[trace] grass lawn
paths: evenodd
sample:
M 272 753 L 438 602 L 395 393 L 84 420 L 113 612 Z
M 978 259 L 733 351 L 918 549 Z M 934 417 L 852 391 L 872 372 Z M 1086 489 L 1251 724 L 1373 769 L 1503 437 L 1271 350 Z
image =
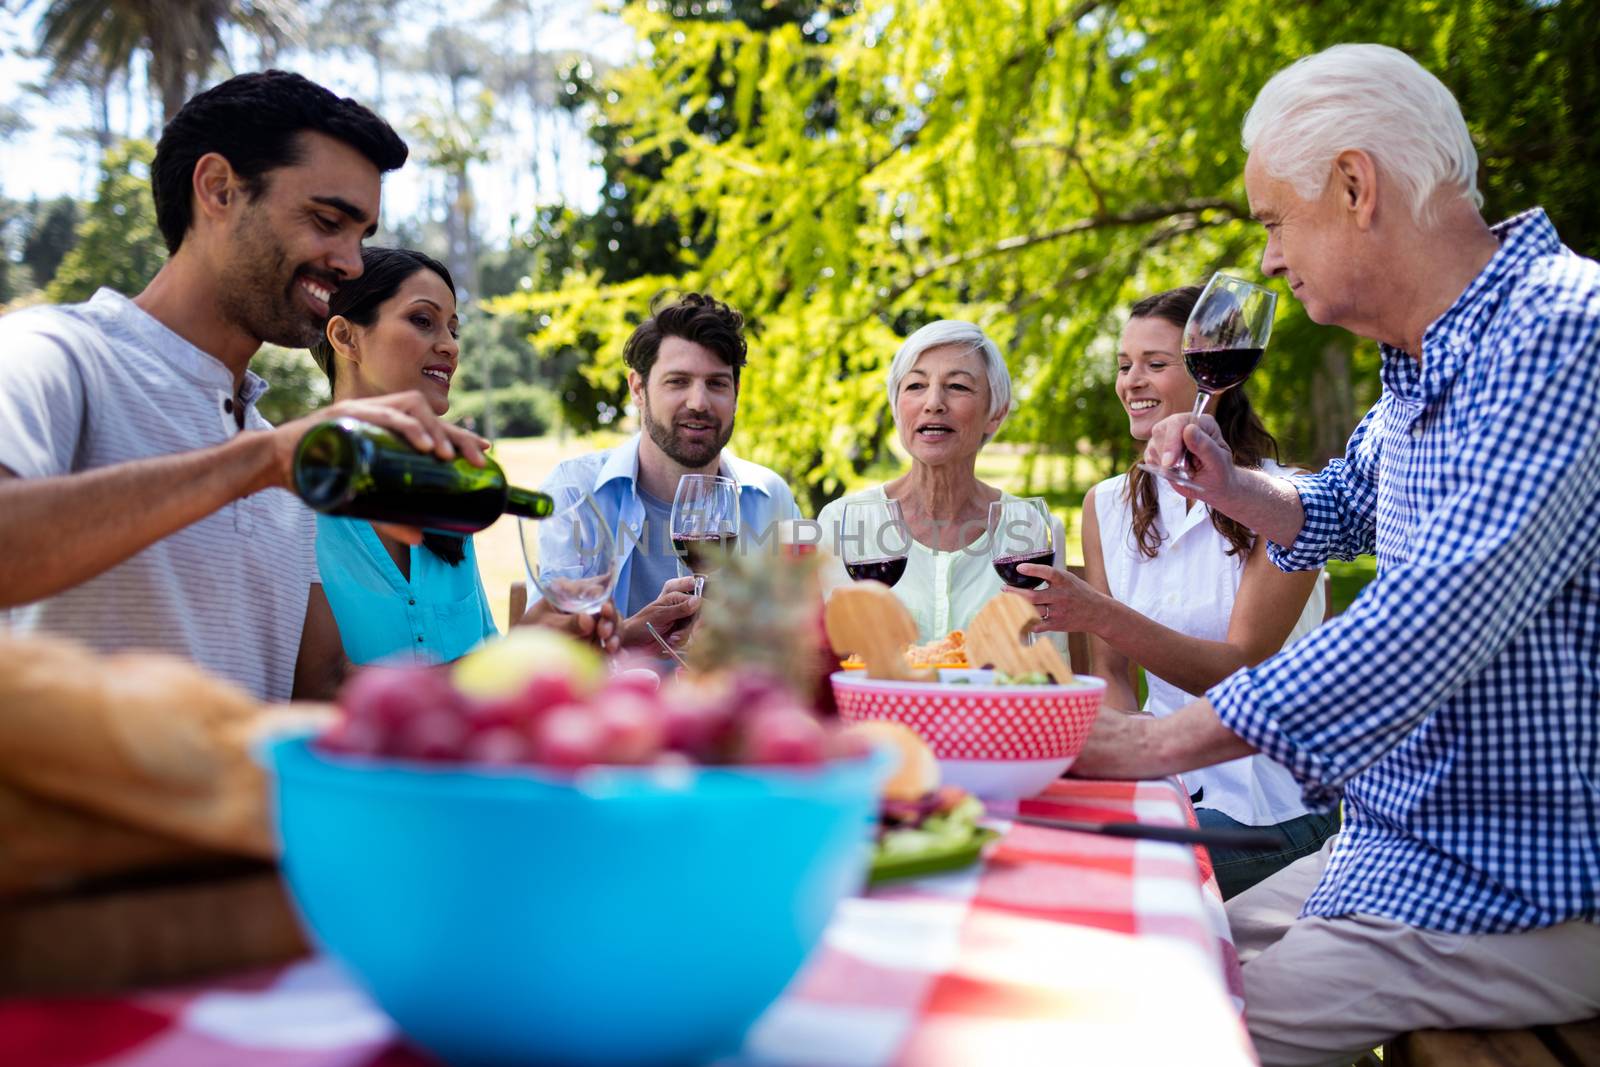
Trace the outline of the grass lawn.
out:
M 1044 496 L 1067 529 L 1066 559 L 1070 564 L 1081 564 L 1081 489 L 1041 489 L 1045 486 L 1089 486 L 1103 474 L 1103 465 L 1089 456 L 1049 455 L 1033 459 L 1034 494 Z M 625 436 L 611 431 L 583 437 L 547 437 L 499 440 L 494 453 L 512 483 L 532 488 L 541 485 L 562 459 L 618 444 Z M 475 543 L 483 581 L 497 624 L 504 630 L 507 624 L 509 587 L 513 582 L 526 580 L 517 523 L 502 520 L 476 536 Z M 996 444 L 980 454 L 977 469 L 978 478 L 1018 495 L 1026 491 L 1028 453 Z M 1371 556 L 1349 563 L 1329 563 L 1334 609 L 1341 612 L 1376 572 Z M 894 476 L 906 466 L 902 464 L 868 472 L 861 481 L 862 487 Z

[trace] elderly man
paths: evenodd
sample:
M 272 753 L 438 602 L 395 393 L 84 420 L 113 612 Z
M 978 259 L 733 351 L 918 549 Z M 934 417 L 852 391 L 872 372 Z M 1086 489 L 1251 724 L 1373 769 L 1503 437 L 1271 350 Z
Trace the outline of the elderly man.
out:
M 1489 227 L 1477 211 L 1476 155 L 1457 104 L 1441 83 L 1400 52 L 1373 45 L 1335 47 L 1283 70 L 1262 90 L 1245 123 L 1247 195 L 1269 235 L 1263 270 L 1284 277 L 1311 317 L 1381 341 L 1383 395 L 1352 436 L 1346 455 L 1314 477 L 1279 480 L 1230 464 L 1213 420 L 1176 415 L 1157 427 L 1146 456 L 1167 464 L 1187 450 L 1199 499 L 1269 537 L 1277 566 L 1293 570 L 1375 549 L 1381 573 L 1349 611 L 1290 649 L 1217 685 L 1201 700 L 1162 720 L 1105 713 L 1075 771 L 1110 777 L 1176 773 L 1260 750 L 1291 769 L 1311 803 L 1330 808 L 1343 794 L 1345 831 L 1323 848 L 1231 901 L 1228 912 L 1241 953 L 1249 1027 L 1266 1064 L 1335 1063 L 1409 1029 L 1554 1024 L 1600 1013 L 1600 525 L 1600 266 L 1567 250 L 1541 210 Z

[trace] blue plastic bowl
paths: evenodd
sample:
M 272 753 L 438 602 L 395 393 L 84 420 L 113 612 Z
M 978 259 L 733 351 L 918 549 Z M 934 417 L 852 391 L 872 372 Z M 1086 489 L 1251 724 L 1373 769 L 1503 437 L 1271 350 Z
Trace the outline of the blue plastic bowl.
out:
M 818 940 L 837 901 L 863 883 L 883 756 L 814 769 L 595 769 L 575 779 L 324 757 L 302 737 L 273 744 L 285 873 L 296 903 L 316 939 L 353 972 L 410 1037 L 452 1065 L 699 1063 L 737 1048 L 747 1028 L 782 991 Z

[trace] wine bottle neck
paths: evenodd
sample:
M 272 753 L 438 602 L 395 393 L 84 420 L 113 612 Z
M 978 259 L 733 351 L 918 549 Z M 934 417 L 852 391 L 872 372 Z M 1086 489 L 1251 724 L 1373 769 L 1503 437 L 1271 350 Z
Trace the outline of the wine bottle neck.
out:
M 522 489 L 515 486 L 508 486 L 505 510 L 507 514 L 533 519 L 542 519 L 552 514 L 554 510 L 554 500 L 548 495 L 538 491 Z

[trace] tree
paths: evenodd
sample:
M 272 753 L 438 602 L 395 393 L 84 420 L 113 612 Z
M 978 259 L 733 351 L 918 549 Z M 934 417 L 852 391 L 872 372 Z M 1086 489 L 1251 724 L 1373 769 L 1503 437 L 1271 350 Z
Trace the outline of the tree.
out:
M 1464 93 L 1498 91 L 1505 129 L 1480 126 L 1491 203 L 1506 207 L 1508 189 L 1495 181 L 1499 139 L 1528 122 L 1551 132 L 1547 147 L 1565 164 L 1593 159 L 1595 123 L 1584 101 L 1596 78 L 1580 40 L 1592 41 L 1593 5 L 1496 0 L 1395 5 L 1368 0 L 1346 5 L 1287 5 L 1261 0 L 1206 6 L 1167 0 L 1115 3 L 1086 0 L 872 0 L 827 18 L 825 36 L 795 24 L 677 18 L 660 4 L 627 6 L 645 57 L 602 81 L 602 145 L 616 145 L 634 162 L 662 153 L 660 178 L 626 190 L 634 219 L 648 227 L 678 227 L 680 247 L 656 272 L 618 278 L 586 261 L 558 289 L 509 297 L 501 306 L 550 320 L 534 338 L 542 346 L 580 345 L 594 356 L 589 379 L 608 388 L 621 383 L 620 342 L 660 288 L 712 288 L 751 320 L 752 362 L 741 395 L 739 450 L 783 472 L 818 505 L 881 457 L 890 426 L 882 385 L 888 359 L 907 332 L 933 317 L 967 318 L 983 324 L 1011 361 L 1019 402 L 1001 441 L 1061 451 L 1086 443 L 1108 461 L 1127 429 L 1110 389 L 1116 333 L 1127 305 L 1140 294 L 1203 279 L 1220 267 L 1253 273 L 1263 240 L 1244 203 L 1239 125 L 1259 86 L 1289 61 L 1341 40 L 1380 40 L 1406 49 Z M 1272 352 L 1249 386 L 1293 457 L 1305 460 L 1336 450 L 1375 391 L 1374 349 L 1314 325 L 1286 298 Z M 1533 74 L 1506 78 L 1507 46 L 1533 61 Z M 1580 197 L 1583 169 L 1538 190 Z M 1546 115 L 1515 99 L 1542 82 Z M 699 125 L 707 111 L 728 113 L 725 125 Z
M 128 0 L 114 4 L 82 0 L 50 0 L 40 19 L 39 51 L 51 60 L 53 76 L 67 77 L 75 64 L 89 58 L 109 76 L 128 70 L 137 52 L 148 55 L 149 81 L 161 100 L 163 121 L 169 121 L 184 103 L 206 80 L 214 63 L 225 55 L 221 30 L 234 24 L 276 45 L 303 37 L 298 5 L 286 0 Z
M 289 349 L 267 343 L 251 360 L 250 369 L 268 382 L 271 387 L 261 398 L 257 406 L 260 413 L 272 424 L 279 425 L 310 413 L 329 404 L 331 392 L 327 377 L 316 364 L 309 352 L 303 349 Z
M 99 287 L 106 286 L 126 294 L 139 293 L 165 262 L 165 247 L 156 225 L 154 204 L 149 192 L 149 169 L 155 150 L 149 142 L 134 140 L 112 149 L 105 157 L 94 201 L 88 206 L 77 230 L 77 242 L 63 260 L 46 293 L 51 302 L 66 303 L 87 300 Z
M 32 224 L 23 241 L 22 262 L 28 267 L 34 286 L 42 288 L 47 286 L 55 276 L 60 265 L 77 240 L 76 231 L 80 214 L 78 202 L 69 197 L 61 197 L 43 203 L 35 202 L 31 207 Z

